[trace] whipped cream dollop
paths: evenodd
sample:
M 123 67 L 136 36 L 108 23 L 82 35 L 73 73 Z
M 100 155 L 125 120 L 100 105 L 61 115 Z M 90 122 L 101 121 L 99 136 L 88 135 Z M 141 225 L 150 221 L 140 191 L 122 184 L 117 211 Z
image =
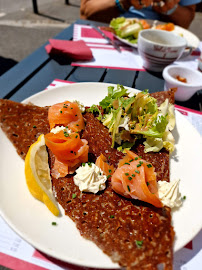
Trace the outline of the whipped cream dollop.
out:
M 60 132 L 61 131 L 65 132 L 69 134 L 72 133 L 72 130 L 66 127 L 62 126 L 57 126 L 54 128 L 52 128 L 50 132 L 56 134 Z
M 170 182 L 162 181 L 158 181 L 158 191 L 159 197 L 163 204 L 171 208 L 178 207 L 180 207 L 182 204 L 182 199 L 181 194 L 179 191 L 179 184 L 180 180 L 178 178 L 177 180 Z
M 97 192 L 105 189 L 106 187 L 105 183 L 107 179 L 106 175 L 104 175 L 101 169 L 93 163 L 87 164 L 89 163 L 85 163 L 76 170 L 76 174 L 73 179 L 76 186 L 77 185 L 78 186 L 80 191 L 90 192 L 93 193 L 97 193 Z

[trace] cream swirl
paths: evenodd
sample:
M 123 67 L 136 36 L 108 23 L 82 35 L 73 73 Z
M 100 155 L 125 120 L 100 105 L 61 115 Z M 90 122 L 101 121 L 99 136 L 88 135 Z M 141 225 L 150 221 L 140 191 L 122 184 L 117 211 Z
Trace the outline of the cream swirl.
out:
M 90 192 L 93 193 L 97 193 L 97 192 L 105 189 L 106 187 L 105 183 L 107 179 L 107 178 L 100 169 L 100 168 L 93 163 L 87 164 L 89 163 L 85 163 L 76 170 L 76 174 L 73 179 L 74 179 L 74 184 L 78 186 L 80 191 Z
M 179 179 L 171 182 L 162 181 L 158 181 L 158 191 L 159 197 L 163 204 L 171 208 L 178 207 L 180 207 L 182 203 L 181 193 L 179 191 L 179 184 L 180 180 Z
M 69 134 L 72 133 L 71 129 L 68 128 L 63 126 L 57 126 L 54 128 L 52 128 L 50 132 L 56 134 L 60 132 L 61 131 L 62 131 Z

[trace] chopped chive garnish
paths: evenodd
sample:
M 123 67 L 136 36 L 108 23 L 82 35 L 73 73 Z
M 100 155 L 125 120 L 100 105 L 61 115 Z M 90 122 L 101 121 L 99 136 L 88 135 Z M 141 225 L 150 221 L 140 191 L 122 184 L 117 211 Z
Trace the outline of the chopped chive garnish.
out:
M 127 188 L 130 193 L 130 188 L 128 184 L 127 187 Z
M 75 197 L 76 199 L 76 194 L 74 192 L 72 195 L 73 200 Z
M 150 168 L 153 166 L 151 164 L 147 164 L 147 167 Z
M 142 166 L 143 162 L 144 161 L 139 161 L 139 165 L 140 163 Z
M 140 167 L 141 165 L 142 164 L 137 164 L 137 167 Z
M 141 172 L 139 170 L 135 170 L 135 172 L 139 174 Z
M 150 183 L 148 182 L 146 182 L 146 183 L 148 187 Z
M 186 198 L 186 196 L 183 196 L 182 199 L 185 200 Z
M 141 248 L 143 244 L 143 241 L 140 241 L 136 240 L 136 246 L 139 248 Z
M 78 138 L 78 135 L 76 135 L 75 138 Z
M 79 124 L 76 124 L 76 126 L 79 126 Z
M 82 163 L 83 168 L 85 165 L 85 163 Z
M 69 137 L 69 134 L 65 131 L 63 132 L 65 137 Z
M 135 160 L 138 160 L 138 157 L 135 157 Z
M 71 109 L 73 109 L 72 106 Z
M 110 218 L 114 218 L 114 215 L 110 215 Z
M 113 172 L 111 171 L 113 170 L 109 169 L 109 173 Z
M 62 110 L 59 112 L 62 113 Z
M 123 164 L 130 165 L 129 163 L 125 163 Z
M 135 177 L 135 174 L 132 174 L 132 177 Z
M 36 128 L 36 125 L 33 125 L 33 128 Z
M 142 159 L 142 156 L 139 156 L 140 159 Z
M 110 155 L 108 158 L 108 161 L 111 157 Z
M 134 160 L 132 159 L 128 162 L 132 162 Z
M 126 176 L 130 175 L 128 174 L 130 173 L 125 173 Z
M 128 178 L 131 182 L 132 178 L 132 177 L 128 177 Z
M 55 226 L 58 224 L 56 222 L 52 222 L 52 225 Z
M 108 179 L 112 176 L 110 175 L 108 175 L 107 178 Z

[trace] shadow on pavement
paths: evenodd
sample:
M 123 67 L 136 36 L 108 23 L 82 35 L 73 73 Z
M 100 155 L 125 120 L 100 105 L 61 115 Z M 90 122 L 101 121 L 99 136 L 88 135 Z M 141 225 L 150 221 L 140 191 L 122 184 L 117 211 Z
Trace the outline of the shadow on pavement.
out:
M 18 62 L 12 59 L 2 57 L 1 55 L 0 57 L 0 76 L 3 74 L 18 63 Z
M 50 19 L 56 21 L 65 22 L 65 20 L 61 19 L 51 16 L 44 14 L 39 12 L 38 14 L 37 12 L 37 15 Z

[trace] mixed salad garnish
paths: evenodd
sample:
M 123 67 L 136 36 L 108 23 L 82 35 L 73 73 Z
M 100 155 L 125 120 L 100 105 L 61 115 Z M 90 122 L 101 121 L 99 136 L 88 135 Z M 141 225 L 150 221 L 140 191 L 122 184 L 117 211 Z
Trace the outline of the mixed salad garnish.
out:
M 144 29 L 144 23 L 143 25 L 144 20 L 140 20 L 140 21 L 136 19 L 128 19 L 123 17 L 119 17 L 111 20 L 110 25 L 111 28 L 113 28 L 117 36 L 126 40 L 133 44 L 137 43 L 138 37 L 139 32 Z
M 171 132 L 174 128 L 175 124 L 174 106 L 166 99 L 160 106 L 157 105 L 157 101 L 149 94 L 147 90 L 131 95 L 126 88 L 118 84 L 116 88 L 112 86 L 108 87 L 108 94 L 104 99 L 99 102 L 99 106 L 93 105 L 90 107 L 89 111 L 98 113 L 98 119 L 108 128 L 112 138 L 112 148 L 116 144 L 118 150 L 122 151 L 126 148 L 128 151 L 133 146 L 138 139 L 144 139 L 145 152 L 159 152 L 163 147 L 171 153 L 174 149 L 175 140 Z
M 152 26 L 146 21 L 147 20 L 134 18 L 135 19 L 120 17 L 111 20 L 110 25 L 110 27 L 114 30 L 116 35 L 121 38 L 133 44 L 136 44 L 138 40 L 138 35 L 141 30 L 146 29 L 152 28 L 155 29 L 169 31 L 173 31 L 175 27 L 173 23 L 157 24 L 155 20 Z

